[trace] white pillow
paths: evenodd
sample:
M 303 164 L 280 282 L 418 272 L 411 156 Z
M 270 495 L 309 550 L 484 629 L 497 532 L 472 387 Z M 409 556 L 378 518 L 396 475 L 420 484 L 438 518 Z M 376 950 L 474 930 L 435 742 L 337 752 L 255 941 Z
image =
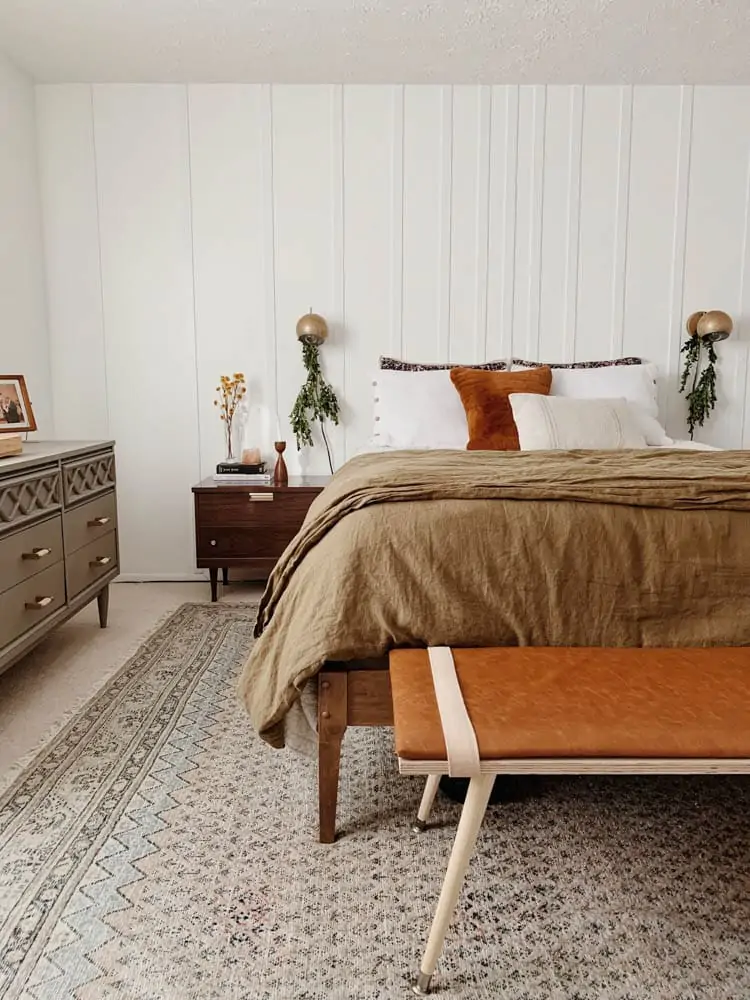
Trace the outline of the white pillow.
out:
M 646 445 L 660 447 L 671 447 L 674 443 L 672 438 L 668 436 L 665 429 L 658 420 L 637 403 L 629 402 L 627 404 L 633 417 L 636 421 L 640 431 L 646 439 Z
M 460 397 L 450 378 L 450 370 L 412 371 L 378 370 L 373 377 L 374 403 L 373 443 L 380 447 L 400 449 L 465 449 L 469 438 L 466 416 Z
M 526 393 L 510 393 L 509 398 L 518 432 L 520 450 L 616 449 L 646 448 L 646 440 L 630 407 L 625 399 L 577 399 Z
M 642 365 L 616 365 L 593 368 L 553 368 L 550 395 L 586 399 L 623 398 L 630 402 L 638 404 L 653 418 L 658 418 L 657 388 L 655 381 L 658 370 L 656 366 L 651 364 Z M 514 365 L 513 370 L 528 370 L 520 366 Z

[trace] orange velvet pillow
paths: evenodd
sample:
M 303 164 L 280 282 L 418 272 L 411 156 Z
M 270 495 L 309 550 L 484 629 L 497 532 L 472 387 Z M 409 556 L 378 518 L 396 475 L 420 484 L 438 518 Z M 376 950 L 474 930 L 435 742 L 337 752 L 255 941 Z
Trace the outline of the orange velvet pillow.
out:
M 508 396 L 512 392 L 549 394 L 552 373 L 550 367 L 543 366 L 531 370 L 515 372 L 496 372 L 459 367 L 451 370 L 450 377 L 461 398 L 466 413 L 469 432 L 468 450 L 519 450 L 519 438 Z

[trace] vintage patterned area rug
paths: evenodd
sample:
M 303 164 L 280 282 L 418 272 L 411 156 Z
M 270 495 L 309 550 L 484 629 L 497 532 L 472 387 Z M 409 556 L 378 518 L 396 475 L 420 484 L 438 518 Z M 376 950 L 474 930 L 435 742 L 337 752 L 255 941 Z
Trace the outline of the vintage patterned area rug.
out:
M 236 673 L 252 642 L 253 607 L 188 603 L 179 609 L 48 746 L 0 800 L 0 997 L 27 1000 L 134 998 L 140 1000 L 377 1000 L 404 997 L 429 923 L 457 819 L 458 806 L 444 800 L 437 805 L 437 828 L 417 837 L 408 830 L 422 781 L 397 775 L 388 732 L 355 731 L 347 735 L 340 809 L 343 838 L 331 848 L 316 844 L 315 766 L 291 754 L 271 751 L 256 738 L 235 698 Z M 540 782 L 527 799 L 490 811 L 439 971 L 440 997 L 527 1000 L 740 1000 L 750 995 L 750 784 L 742 779 L 707 777 L 695 779 L 574 779 Z

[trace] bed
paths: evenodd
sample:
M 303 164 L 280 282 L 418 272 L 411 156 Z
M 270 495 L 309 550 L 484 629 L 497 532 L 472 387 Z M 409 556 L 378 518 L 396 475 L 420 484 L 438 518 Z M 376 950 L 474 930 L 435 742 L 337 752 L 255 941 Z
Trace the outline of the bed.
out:
M 276 567 L 262 599 L 256 631 L 258 641 L 242 672 L 239 689 L 257 732 L 274 747 L 290 746 L 319 756 L 320 840 L 334 840 L 341 741 L 347 726 L 392 724 L 386 653 L 393 647 L 537 645 L 598 646 L 750 646 L 750 475 L 746 452 L 692 451 L 675 448 L 610 451 L 388 451 L 362 455 L 347 463 L 313 504 L 301 530 Z

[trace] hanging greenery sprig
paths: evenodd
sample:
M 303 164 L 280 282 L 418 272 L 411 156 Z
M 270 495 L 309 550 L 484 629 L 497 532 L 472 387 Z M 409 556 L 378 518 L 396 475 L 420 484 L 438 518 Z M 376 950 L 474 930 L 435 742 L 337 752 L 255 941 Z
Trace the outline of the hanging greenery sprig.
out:
M 682 346 L 681 353 L 685 354 L 685 364 L 682 374 L 679 389 L 680 393 L 685 393 L 688 406 L 687 421 L 691 440 L 693 439 L 695 428 L 703 426 L 717 402 L 716 385 L 716 366 L 717 356 L 714 343 L 694 333 Z M 702 371 L 703 353 L 706 348 L 708 363 Z M 690 391 L 686 389 L 692 372 L 692 381 Z
M 299 451 L 304 445 L 313 446 L 313 441 L 311 421 L 319 423 L 322 438 L 326 448 L 330 470 L 334 472 L 331 452 L 325 429 L 324 420 L 328 418 L 333 424 L 338 425 L 340 416 L 338 400 L 332 387 L 324 378 L 322 371 L 318 344 L 302 340 L 303 363 L 307 373 L 307 377 L 296 399 L 290 415 L 290 421 Z

